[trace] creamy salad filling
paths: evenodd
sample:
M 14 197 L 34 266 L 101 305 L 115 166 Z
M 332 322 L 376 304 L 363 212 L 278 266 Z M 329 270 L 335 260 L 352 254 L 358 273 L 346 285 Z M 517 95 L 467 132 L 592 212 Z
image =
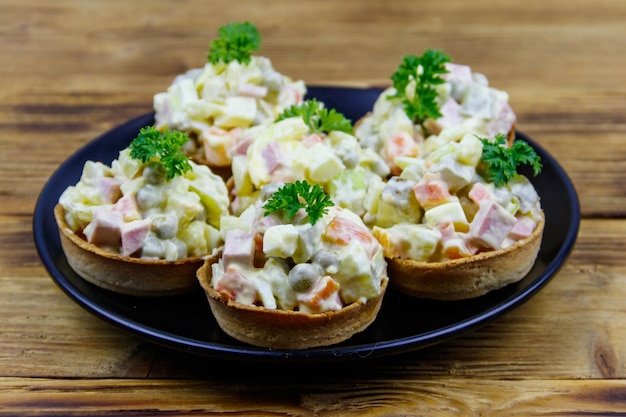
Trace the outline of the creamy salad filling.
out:
M 431 152 L 453 141 L 459 141 L 467 132 L 492 138 L 497 133 L 507 133 L 513 130 L 516 116 L 508 102 L 508 93 L 489 86 L 487 78 L 483 74 L 472 72 L 470 66 L 446 63 L 445 67 L 448 72 L 442 75 L 443 83 L 436 85 L 437 96 L 441 117 L 425 120 L 423 124 L 417 124 L 407 116 L 404 106 L 399 99 L 390 99 L 397 91 L 392 87 L 384 90 L 375 103 L 371 114 L 364 118 L 355 130 L 355 135 L 363 147 L 371 149 L 378 153 L 390 166 L 393 174 L 398 175 L 402 169 L 395 160 L 400 157 L 417 157 Z M 407 96 L 411 98 L 414 83 L 407 86 Z
M 200 256 L 209 254 L 223 243 L 219 229 L 220 217 L 228 213 L 229 198 L 224 181 L 207 167 L 190 162 L 192 170 L 168 180 L 158 164 L 151 162 L 144 163 L 130 157 L 130 149 L 121 150 L 118 158 L 109 166 L 100 162 L 89 161 L 85 163 L 80 181 L 76 185 L 68 187 L 62 194 L 59 201 L 65 211 L 65 219 L 72 231 L 98 247 L 120 255 L 151 259 L 163 259 L 171 261 L 192 256 Z
M 194 69 L 176 77 L 167 90 L 154 96 L 155 126 L 159 129 L 174 129 L 189 132 L 191 139 L 186 146 L 187 153 L 202 160 L 213 166 L 229 166 L 234 155 L 244 153 L 253 136 L 248 133 L 249 128 L 273 122 L 277 115 L 289 106 L 301 103 L 306 93 L 306 87 L 303 81 L 294 81 L 274 70 L 269 59 L 261 56 L 252 56 L 249 63 L 241 63 L 237 61 L 211 63 L 207 62 L 203 68 Z
M 482 161 L 483 143 L 473 134 L 466 134 L 457 142 L 450 142 L 423 157 L 402 157 L 395 160 L 402 172 L 386 181 L 376 180 L 369 189 L 365 202 L 366 213 L 364 219 L 384 248 L 385 257 L 400 258 L 429 262 L 443 261 L 471 256 L 481 252 L 503 249 L 520 240 L 530 236 L 542 219 L 540 199 L 534 187 L 526 177 L 518 174 L 505 185 L 496 186 L 486 178 Z
M 229 299 L 242 304 L 262 306 L 269 309 L 292 310 L 314 314 L 338 310 L 353 302 L 364 302 L 379 295 L 381 290 L 381 281 L 386 275 L 386 264 L 381 246 L 364 224 L 360 217 L 348 210 L 337 206 L 330 207 L 327 213 L 313 224 L 305 220 L 306 214 L 302 209 L 289 221 L 278 211 L 266 216 L 263 202 L 277 189 L 272 183 L 264 187 L 263 197 L 249 207 L 239 216 L 226 216 L 222 218 L 221 229 L 224 239 L 223 255 L 219 261 L 212 265 L 212 287 Z
M 374 177 L 380 179 L 389 175 L 389 168 L 379 155 L 369 149 L 361 147 L 355 137 L 351 134 L 336 130 L 325 133 L 312 133 L 302 117 L 290 117 L 263 127 L 255 128 L 255 138 L 248 148 L 245 154 L 237 155 L 233 158 L 232 169 L 234 184 L 234 199 L 232 209 L 234 213 L 241 213 L 259 197 L 262 188 L 268 184 L 293 182 L 297 180 L 305 180 L 312 184 L 320 184 L 337 204 L 360 215 L 365 213 L 363 203 L 368 187 Z

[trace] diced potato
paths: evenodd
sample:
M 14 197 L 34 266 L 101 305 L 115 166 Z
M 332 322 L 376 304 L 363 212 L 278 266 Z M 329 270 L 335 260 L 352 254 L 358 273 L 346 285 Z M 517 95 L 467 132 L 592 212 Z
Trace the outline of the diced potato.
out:
M 273 256 L 283 258 L 291 257 L 295 252 L 298 246 L 298 239 L 299 235 L 293 224 L 279 224 L 268 228 L 263 236 L 263 252 L 268 256 Z
M 331 149 L 321 144 L 317 144 L 309 148 L 309 157 L 306 161 L 306 165 L 308 166 L 308 175 L 313 182 L 318 183 L 325 183 L 343 171 L 345 167 L 339 158 L 334 153 Z
M 437 225 L 448 221 L 453 223 L 456 231 L 467 231 L 469 227 L 469 224 L 460 202 L 457 200 L 442 204 L 432 208 L 426 211 L 424 216 L 426 221 L 429 226 L 434 228 Z
M 383 247 L 384 253 L 386 257 L 395 258 L 406 258 L 418 261 L 427 261 L 434 253 L 441 238 L 441 233 L 437 230 L 433 230 L 423 225 L 415 224 L 398 224 L 388 228 L 373 227 L 373 233 Z
M 478 163 L 482 155 L 483 147 L 482 142 L 473 134 L 465 134 L 459 143 L 456 149 L 456 156 L 459 162 L 475 167 Z
M 215 125 L 223 128 L 246 127 L 252 124 L 256 116 L 257 109 L 255 99 L 248 97 L 228 97 L 225 101 L 225 106 L 223 107 L 222 114 L 215 119 Z

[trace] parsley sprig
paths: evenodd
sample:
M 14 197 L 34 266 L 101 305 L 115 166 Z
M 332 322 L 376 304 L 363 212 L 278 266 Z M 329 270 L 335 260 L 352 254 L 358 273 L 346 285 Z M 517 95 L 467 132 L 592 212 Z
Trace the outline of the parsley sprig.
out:
M 291 220 L 300 209 L 304 208 L 308 216 L 310 222 L 313 226 L 322 216 L 328 212 L 328 207 L 335 205 L 319 184 L 310 185 L 306 180 L 291 183 L 287 183 L 277 190 L 266 202 L 262 207 L 266 210 L 264 214 L 266 216 L 278 211 L 286 211 L 287 219 Z
M 218 33 L 218 37 L 211 42 L 207 59 L 210 63 L 215 64 L 221 61 L 227 64 L 233 61 L 237 61 L 243 64 L 249 64 L 251 60 L 252 52 L 259 49 L 261 37 L 258 31 L 254 25 L 246 21 L 243 23 L 231 23 L 219 28 Z
M 542 166 L 540 158 L 532 147 L 526 142 L 518 140 L 514 141 L 510 147 L 507 147 L 506 135 L 500 133 L 495 136 L 495 143 L 483 138 L 479 138 L 483 144 L 483 151 L 481 159 L 486 165 L 486 170 L 487 178 L 497 186 L 505 185 L 517 175 L 517 167 L 520 165 L 530 165 L 535 176 L 541 172 Z
M 152 126 L 146 126 L 140 130 L 139 135 L 130 143 L 130 155 L 133 159 L 137 159 L 144 163 L 151 161 L 158 162 L 169 180 L 192 169 L 188 156 L 183 152 L 182 147 L 189 139 L 185 132 L 166 130 L 161 132 Z
M 293 117 L 302 117 L 309 129 L 310 133 L 328 133 L 331 131 L 341 131 L 347 133 L 352 133 L 353 128 L 350 120 L 334 109 L 326 109 L 323 104 L 315 99 L 309 99 L 298 105 L 293 105 L 286 109 L 277 117 L 276 122 Z
M 435 86 L 445 82 L 440 76 L 448 72 L 444 64 L 450 62 L 451 58 L 440 50 L 427 49 L 422 56 L 406 55 L 396 71 L 391 77 L 396 93 L 388 99 L 400 99 L 404 106 L 406 114 L 417 124 L 422 124 L 427 118 L 436 119 L 441 117 Z M 409 94 L 406 88 L 414 85 L 414 90 Z

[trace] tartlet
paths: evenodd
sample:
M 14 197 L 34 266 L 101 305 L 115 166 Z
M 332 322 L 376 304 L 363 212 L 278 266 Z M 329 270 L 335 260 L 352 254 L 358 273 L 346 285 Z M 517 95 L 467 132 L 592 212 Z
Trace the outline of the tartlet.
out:
M 267 348 L 297 350 L 337 344 L 366 329 L 377 318 L 388 283 L 386 276 L 381 283 L 381 291 L 378 296 L 365 302 L 355 302 L 339 310 L 313 314 L 298 311 L 284 310 L 270 310 L 260 306 L 238 303 L 215 291 L 211 285 L 211 265 L 215 259 L 206 262 L 196 273 L 202 287 L 205 291 L 212 312 L 220 327 L 228 335 L 240 341 L 253 345 Z
M 154 95 L 155 127 L 159 129 L 174 129 L 186 132 L 191 137 L 184 150 L 198 163 L 207 165 L 226 180 L 229 176 L 233 156 L 244 154 L 254 137 L 254 127 L 270 123 L 287 107 L 301 103 L 307 91 L 305 83 L 301 80 L 295 81 L 275 70 L 269 58 L 252 54 L 260 45 L 260 36 L 255 26 L 247 22 L 227 24 L 219 29 L 219 36 L 212 41 L 206 63 L 202 67 L 193 69 L 177 76 L 166 90 Z
M 185 293 L 197 288 L 196 271 L 202 266 L 207 256 L 194 256 L 173 261 L 128 257 L 105 250 L 93 244 L 88 243 L 85 239 L 72 231 L 65 221 L 65 212 L 61 204 L 56 204 L 54 214 L 60 233 L 62 249 L 67 259 L 69 266 L 81 277 L 87 281 L 102 288 L 119 293 L 138 296 L 165 296 Z
M 426 158 L 406 167 L 402 174 L 372 188 L 368 199 L 366 221 L 384 248 L 393 287 L 414 297 L 447 300 L 474 298 L 522 279 L 534 265 L 541 244 L 545 220 L 539 197 L 531 182 L 524 176 L 517 174 L 507 183 L 497 185 L 490 181 L 484 165 L 480 162 L 486 145 L 473 135 L 467 135 L 459 142 L 451 143 Z M 505 146 L 505 138 L 501 135 L 499 145 L 489 145 L 489 149 Z
M 160 132 L 150 126 L 140 130 L 137 137 L 110 165 L 86 160 L 80 180 L 63 191 L 54 210 L 63 250 L 71 268 L 84 279 L 107 290 L 138 296 L 160 296 L 182 293 L 198 287 L 195 273 L 205 259 L 217 253 L 222 242 L 219 229 L 220 217 L 228 212 L 228 191 L 222 178 L 215 174 L 206 166 L 194 164 L 179 148 L 188 138 L 179 132 Z
M 363 147 L 371 149 L 381 155 L 389 165 L 394 176 L 401 172 L 401 160 L 406 157 L 413 158 L 428 154 L 451 142 L 460 140 L 467 133 L 490 137 L 500 133 L 506 134 L 510 143 L 515 139 L 516 115 L 509 102 L 509 93 L 490 86 L 486 76 L 473 71 L 469 66 L 451 63 L 448 56 L 442 53 L 438 58 L 432 58 L 438 51 L 428 50 L 414 61 L 406 58 L 392 77 L 395 85 L 385 89 L 376 100 L 371 111 L 358 120 L 355 126 L 355 135 Z M 437 80 L 420 81 L 433 95 L 431 105 L 436 107 L 438 114 L 427 112 L 423 115 L 416 115 L 408 102 L 418 101 L 413 90 L 424 65 L 433 60 L 441 60 Z M 407 76 L 405 92 L 396 89 L 405 86 L 396 79 Z M 408 68 L 414 64 L 417 68 Z M 428 107 L 428 102 L 422 105 Z
M 426 262 L 400 258 L 387 258 L 388 270 L 389 274 L 392 278 L 391 286 L 403 293 L 418 298 L 438 300 L 459 300 L 479 297 L 488 293 L 519 281 L 527 275 L 534 265 L 541 245 L 545 221 L 540 221 L 531 236 L 521 240 L 504 249 L 479 253 L 469 257 L 436 262 Z
M 320 218 L 302 208 L 290 216 L 282 210 L 272 212 L 273 196 L 280 194 L 282 199 L 292 196 L 296 185 L 289 183 L 275 190 L 267 200 L 260 200 L 246 209 L 241 215 L 223 218 L 221 229 L 224 234 L 224 247 L 219 257 L 208 259 L 198 271 L 197 278 L 205 292 L 215 319 L 224 332 L 242 342 L 261 347 L 280 349 L 303 349 L 339 343 L 362 331 L 372 323 L 378 314 L 388 282 L 383 249 L 357 215 L 330 202 L 322 212 L 317 205 Z M 307 191 L 300 188 L 296 192 L 299 198 L 305 198 Z M 311 189 L 323 190 L 317 184 Z

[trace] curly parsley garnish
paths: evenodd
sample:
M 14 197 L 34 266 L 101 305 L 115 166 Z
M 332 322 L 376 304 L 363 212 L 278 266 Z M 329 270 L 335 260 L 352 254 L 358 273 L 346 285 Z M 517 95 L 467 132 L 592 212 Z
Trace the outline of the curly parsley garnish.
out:
M 148 126 L 141 129 L 138 135 L 130 144 L 130 156 L 145 163 L 152 161 L 158 162 L 169 180 L 192 169 L 188 156 L 183 152 L 182 147 L 189 139 L 187 135 L 183 132 L 166 130 L 162 132 L 152 126 Z
M 422 56 L 406 55 L 397 70 L 391 77 L 396 93 L 388 99 L 400 99 L 404 106 L 406 114 L 417 124 L 422 124 L 427 118 L 436 119 L 441 117 L 435 86 L 443 83 L 442 74 L 449 73 L 444 64 L 451 61 L 450 57 L 440 50 L 427 49 Z M 407 91 L 408 86 L 412 91 Z
M 293 117 L 302 117 L 308 127 L 311 133 L 328 133 L 332 131 L 340 131 L 351 134 L 353 129 L 351 121 L 342 114 L 333 109 L 328 110 L 323 104 L 315 99 L 309 99 L 298 105 L 293 105 L 286 109 L 277 117 L 276 122 Z
M 251 60 L 252 52 L 259 49 L 261 37 L 259 33 L 254 25 L 246 21 L 243 23 L 231 23 L 219 28 L 218 33 L 218 37 L 212 41 L 210 47 L 207 59 L 210 63 L 215 64 L 221 61 L 227 64 L 233 61 L 237 61 L 243 64 L 248 64 Z
M 276 191 L 266 202 L 263 206 L 266 216 L 278 211 L 285 211 L 288 219 L 291 220 L 300 209 L 304 208 L 309 218 L 310 222 L 313 226 L 322 216 L 328 212 L 328 207 L 335 205 L 319 184 L 310 185 L 307 181 L 297 181 L 294 183 L 287 183 Z
M 504 134 L 500 133 L 495 136 L 495 143 L 483 138 L 479 138 L 483 144 L 483 151 L 481 159 L 486 163 L 486 171 L 488 179 L 493 182 L 495 186 L 505 185 L 517 175 L 517 167 L 520 165 L 530 165 L 535 176 L 541 172 L 542 166 L 539 157 L 533 148 L 527 143 L 523 141 L 514 141 L 511 147 L 507 147 L 507 140 Z

